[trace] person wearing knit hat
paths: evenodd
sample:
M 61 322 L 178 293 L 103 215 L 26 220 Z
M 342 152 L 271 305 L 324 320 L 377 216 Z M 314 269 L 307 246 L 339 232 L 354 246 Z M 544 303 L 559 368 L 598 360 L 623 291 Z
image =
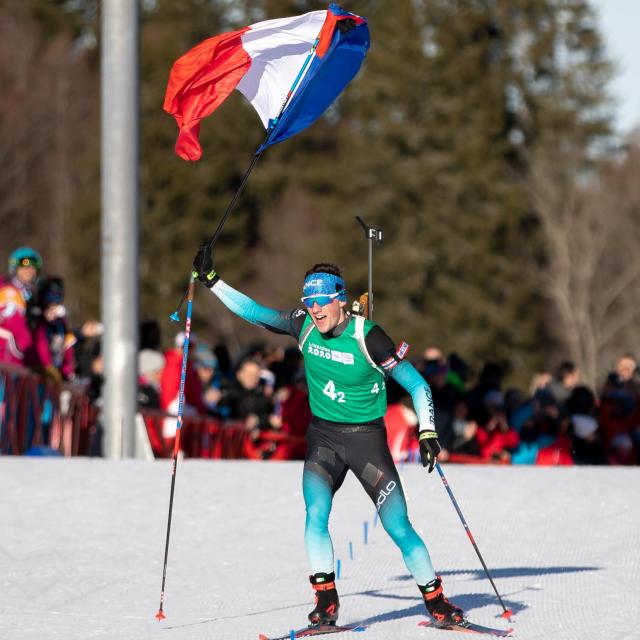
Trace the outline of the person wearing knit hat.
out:
M 160 380 L 165 364 L 165 358 L 160 352 L 150 349 L 143 349 L 138 354 L 138 401 L 141 407 L 152 409 L 160 409 Z
M 150 349 L 144 349 L 138 353 L 138 365 L 139 375 L 147 380 L 158 381 L 165 364 L 165 358 L 160 352 Z
M 20 247 L 11 253 L 8 264 L 9 272 L 7 277 L 0 279 L 0 362 L 6 362 L 16 364 L 24 364 L 26 356 L 33 345 L 33 335 L 28 322 L 27 307 L 35 292 L 36 281 L 42 266 L 42 258 L 36 250 L 29 247 Z

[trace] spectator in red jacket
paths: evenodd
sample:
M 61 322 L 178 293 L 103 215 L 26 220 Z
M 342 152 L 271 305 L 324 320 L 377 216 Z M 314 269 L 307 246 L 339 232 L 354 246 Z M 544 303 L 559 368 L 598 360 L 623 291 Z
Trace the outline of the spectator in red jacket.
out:
M 138 409 L 155 411 L 160 410 L 160 380 L 165 364 L 165 359 L 161 352 L 147 348 L 138 352 Z M 143 413 L 150 445 L 155 456 L 160 457 L 167 455 L 166 443 L 162 435 L 163 419 Z
M 161 375 L 160 384 L 160 399 L 161 409 L 173 416 L 177 416 L 179 405 L 179 393 L 182 367 L 183 347 L 185 336 L 183 331 L 176 335 L 174 348 L 169 350 L 165 354 L 165 365 Z M 206 408 L 203 401 L 201 384 L 191 359 L 197 342 L 196 336 L 191 333 L 189 347 L 189 355 L 187 360 L 183 414 L 186 417 L 197 414 L 206 414 Z M 177 423 L 175 418 L 165 418 L 163 425 L 163 436 L 167 439 L 174 439 L 176 432 Z
M 502 393 L 496 389 L 487 393 L 484 399 L 483 406 L 485 419 L 480 421 L 476 436 L 482 458 L 488 461 L 501 462 L 510 462 L 511 456 L 511 451 L 515 450 L 520 441 L 517 431 L 508 425 Z
M 387 394 L 387 410 L 384 418 L 386 427 L 388 445 L 394 461 L 397 463 L 415 459 L 416 453 L 419 457 L 418 449 L 417 432 L 418 418 L 415 412 L 405 404 L 408 395 L 404 389 L 391 378 L 386 382 Z M 441 452 L 443 459 L 446 454 L 445 448 Z
M 304 459 L 306 452 L 306 433 L 311 417 L 311 412 L 308 399 L 308 390 L 304 370 L 296 374 L 292 383 L 279 389 L 275 394 L 275 404 L 274 413 L 281 417 L 282 432 L 296 439 L 282 445 L 285 450 L 282 457 L 289 459 Z

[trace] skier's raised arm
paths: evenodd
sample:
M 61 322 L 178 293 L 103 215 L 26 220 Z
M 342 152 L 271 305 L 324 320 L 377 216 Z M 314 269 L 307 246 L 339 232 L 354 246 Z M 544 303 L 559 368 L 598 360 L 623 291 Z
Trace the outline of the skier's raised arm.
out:
M 213 258 L 211 249 L 205 245 L 200 249 L 193 262 L 193 276 L 199 280 L 233 313 L 250 323 L 267 329 L 275 333 L 286 334 L 297 337 L 302 326 L 304 311 L 299 309 L 279 310 L 264 306 L 221 280 L 213 265 Z

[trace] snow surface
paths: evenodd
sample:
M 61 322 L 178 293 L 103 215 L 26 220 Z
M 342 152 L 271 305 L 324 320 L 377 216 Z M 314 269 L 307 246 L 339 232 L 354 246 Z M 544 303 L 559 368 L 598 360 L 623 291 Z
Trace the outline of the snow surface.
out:
M 178 466 L 164 608 L 167 618 L 157 623 L 172 462 L 110 461 L 95 459 L 36 459 L 0 458 L 0 481 L 3 489 L 0 532 L 0 640 L 113 638 L 118 640 L 257 639 L 259 633 L 280 635 L 305 624 L 312 600 L 303 545 L 304 510 L 301 493 L 301 463 L 221 462 L 180 460 Z M 551 468 L 447 466 L 443 468 L 507 606 L 513 608 L 514 638 L 577 640 L 640 639 L 640 468 Z M 342 640 L 369 640 L 405 638 L 453 640 L 452 633 L 418 627 L 424 607 L 398 552 L 374 517 L 374 508 L 351 475 L 335 499 L 331 526 L 337 558 L 341 559 L 341 623 L 367 623 L 367 632 L 335 635 Z M 506 629 L 508 622 L 498 617 L 502 610 L 437 474 L 427 475 L 421 466 L 407 465 L 402 470 L 412 521 L 426 541 L 448 596 L 479 623 Z M 364 523 L 369 522 L 369 542 L 363 544 Z M 348 558 L 351 541 L 354 558 Z

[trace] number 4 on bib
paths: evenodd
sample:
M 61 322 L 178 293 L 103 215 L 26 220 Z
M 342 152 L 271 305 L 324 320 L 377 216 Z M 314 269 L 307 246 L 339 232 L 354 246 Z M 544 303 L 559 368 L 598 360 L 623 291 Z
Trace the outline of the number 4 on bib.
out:
M 331 400 L 336 401 L 340 403 L 345 403 L 345 396 L 344 392 L 338 391 L 336 393 L 335 384 L 333 380 L 329 380 L 323 389 L 323 393 L 328 396 Z

